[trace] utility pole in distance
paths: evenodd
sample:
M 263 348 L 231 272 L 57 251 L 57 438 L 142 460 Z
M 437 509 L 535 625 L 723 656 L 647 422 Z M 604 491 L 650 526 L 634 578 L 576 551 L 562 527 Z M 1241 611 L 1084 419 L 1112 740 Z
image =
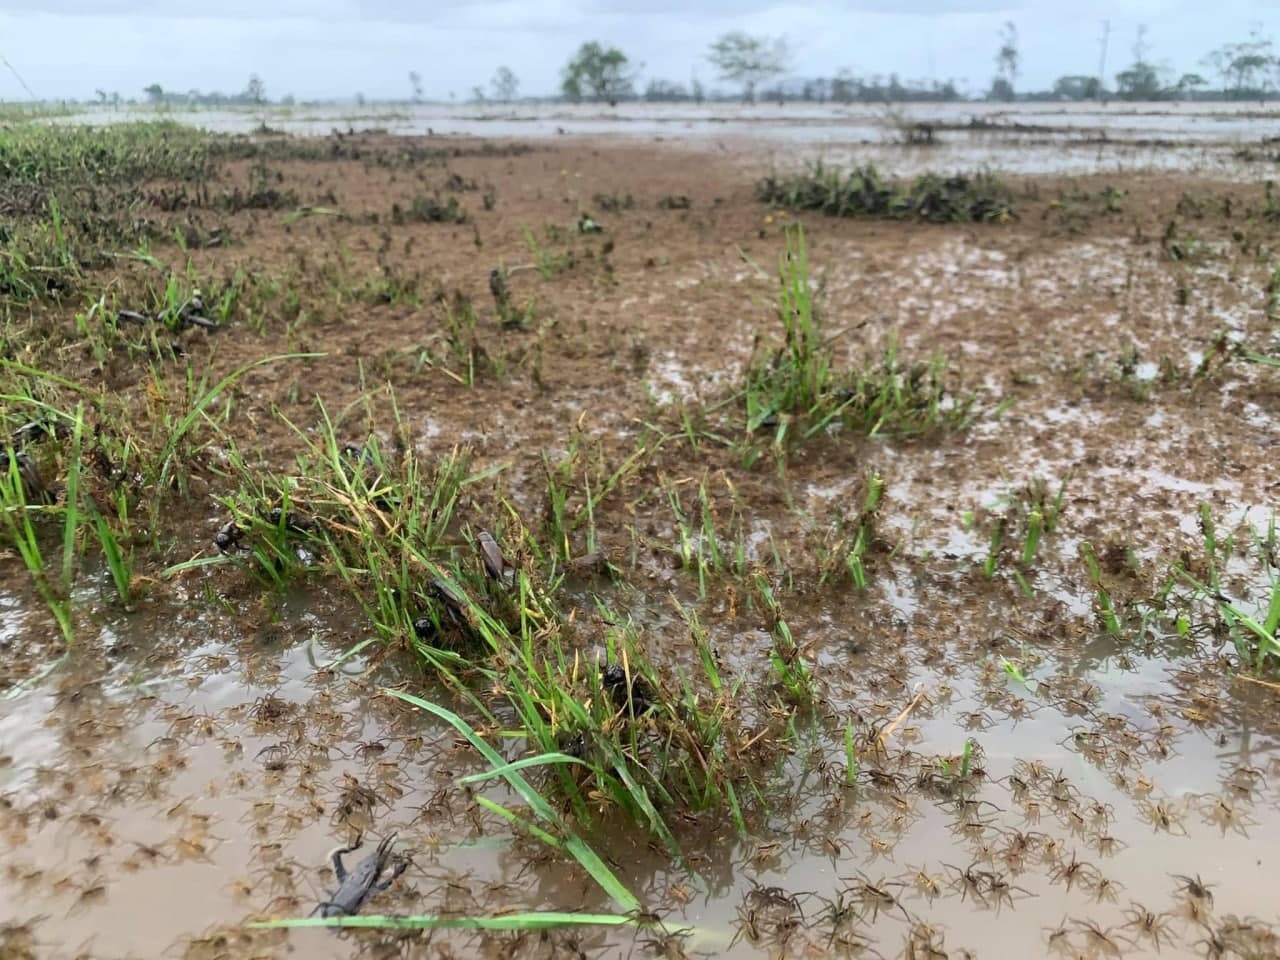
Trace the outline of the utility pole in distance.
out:
M 1105 67 L 1108 48 L 1110 29 L 1110 21 L 1105 19 L 1102 23 L 1102 33 L 1100 41 L 1100 56 L 1098 72 L 1098 95 L 1099 101 L 1105 104 Z

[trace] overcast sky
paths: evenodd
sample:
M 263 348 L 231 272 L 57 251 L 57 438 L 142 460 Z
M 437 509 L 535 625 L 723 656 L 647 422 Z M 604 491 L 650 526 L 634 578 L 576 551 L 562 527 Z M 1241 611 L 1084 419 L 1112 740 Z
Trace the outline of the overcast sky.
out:
M 579 43 L 592 39 L 618 46 L 651 77 L 687 82 L 693 72 L 710 87 L 717 79 L 704 57 L 708 44 L 727 29 L 786 36 L 794 52 L 794 75 L 829 75 L 846 66 L 863 75 L 897 73 L 905 79 L 955 79 L 969 93 L 987 89 L 1000 25 L 1009 19 L 1018 26 L 1023 66 L 1019 89 L 1044 89 L 1060 74 L 1097 72 L 1102 19 L 1112 22 L 1107 76 L 1129 63 L 1137 24 L 1149 24 L 1150 59 L 1180 72 L 1197 70 L 1204 54 L 1217 45 L 1247 38 L 1251 25 L 1260 22 L 1266 35 L 1280 19 L 1280 0 L 820 0 L 775 3 L 763 0 L 305 0 L 0 0 L 0 52 L 40 98 L 92 98 L 95 87 L 139 98 L 143 87 L 155 81 L 168 89 L 242 90 L 250 72 L 260 73 L 270 96 L 325 97 L 408 97 L 408 71 L 420 72 L 428 98 L 464 97 L 475 84 L 487 84 L 497 66 L 509 65 L 520 78 L 522 94 L 549 94 L 558 86 L 559 70 Z M 12 72 L 0 65 L 0 100 L 25 100 L 26 94 Z

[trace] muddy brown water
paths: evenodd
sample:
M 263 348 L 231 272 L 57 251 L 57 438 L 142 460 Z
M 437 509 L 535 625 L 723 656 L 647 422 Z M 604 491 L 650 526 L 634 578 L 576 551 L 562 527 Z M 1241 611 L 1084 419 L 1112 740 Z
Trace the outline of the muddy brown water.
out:
M 1174 875 L 1198 876 L 1213 889 L 1210 916 L 1273 919 L 1279 770 L 1273 693 L 1214 679 L 1223 704 L 1220 722 L 1189 725 L 1178 716 L 1184 692 L 1202 682 L 1195 655 L 1171 649 L 1127 656 L 1097 641 L 1044 651 L 1027 687 L 1006 678 L 965 634 L 1000 635 L 1003 611 L 967 607 L 962 632 L 941 628 L 927 613 L 962 585 L 916 584 L 914 612 L 885 603 L 888 628 L 850 645 L 851 623 L 794 623 L 817 646 L 814 662 L 838 711 L 891 715 L 920 690 L 932 701 L 911 715 L 891 739 L 919 755 L 953 755 L 967 735 L 980 744 L 988 782 L 974 797 L 980 810 L 910 789 L 916 766 L 889 755 L 868 765 L 902 779 L 844 790 L 795 757 L 781 774 L 795 778 L 795 802 L 756 824 L 749 838 L 684 831 L 691 871 L 668 867 L 654 854 L 600 838 L 623 880 L 659 909 L 668 927 L 689 927 L 689 952 L 748 956 L 822 947 L 822 900 L 863 879 L 890 891 L 899 903 L 874 910 L 838 933 L 893 956 L 916 923 L 935 926 L 951 950 L 964 946 L 981 956 L 1035 955 L 1064 921 L 1077 946 L 1094 939 L 1085 922 L 1110 932 L 1128 956 L 1156 955 L 1123 942 L 1130 903 L 1170 914 L 1160 956 L 1192 955 L 1199 931 Z M 116 650 L 111 667 L 80 653 L 33 692 L 4 704 L 0 731 L 5 859 L 1 923 L 29 928 L 40 956 L 248 956 L 285 950 L 284 934 L 244 931 L 241 921 L 306 913 L 333 883 L 325 855 L 354 831 L 397 832 L 415 864 L 376 907 L 392 914 L 607 907 L 576 872 L 513 840 L 501 824 L 479 815 L 452 780 L 479 767 L 451 731 L 378 695 L 379 683 L 402 681 L 390 667 L 369 674 L 358 657 L 327 667 L 343 647 L 323 616 L 284 611 L 278 624 L 247 634 L 241 621 L 164 610 L 104 628 L 104 648 Z M 288 934 L 290 952 L 339 957 L 389 948 L 368 935 L 348 941 L 324 930 Z M 773 886 L 794 894 L 807 921 L 777 945 L 768 925 L 790 918 L 791 907 L 761 907 L 757 890 Z M 965 890 L 961 871 L 983 862 L 1001 863 L 1010 891 Z M 631 937 L 582 937 L 582 950 L 605 955 L 631 952 Z M 766 641 L 725 628 L 720 647 L 736 639 L 739 657 Z M 497 946 L 454 936 L 453 949 L 486 953 Z M 1089 865 L 1071 885 L 1059 873 L 1076 857 Z M 1035 838 L 1024 857 L 1009 852 L 1020 830 Z M 1082 733 L 1100 736 L 1101 757 L 1072 739 Z M 745 915 L 762 942 L 742 936 Z
M 81 643 L 48 674 L 0 701 L 0 957 L 699 956 L 1277 956 L 1280 690 L 1242 678 L 1222 636 L 1154 629 L 1121 645 L 1101 629 L 1079 552 L 1083 541 L 1132 550 L 1140 571 L 1117 582 L 1132 599 L 1156 593 L 1172 561 L 1201 549 L 1200 504 L 1237 538 L 1223 589 L 1256 614 L 1271 576 L 1247 530 L 1264 538 L 1278 495 L 1273 471 L 1280 397 L 1272 370 L 1235 362 L 1210 378 L 1191 378 L 1218 330 L 1260 346 L 1274 333 L 1265 308 L 1275 226 L 1209 214 L 1187 225 L 1210 244 L 1201 260 L 1170 264 L 1154 241 L 1184 192 L 1259 200 L 1243 186 L 1182 177 L 1113 179 L 1127 194 L 1125 214 L 1070 220 L 1048 200 L 1006 228 L 869 224 L 806 217 L 815 284 L 842 363 L 895 340 L 906 357 L 944 351 L 989 412 L 1005 397 L 1017 402 L 961 434 L 910 441 L 832 434 L 800 447 L 786 466 L 741 470 L 711 451 L 666 463 L 670 481 L 724 471 L 738 485 L 753 563 L 794 566 L 797 583 L 780 601 L 819 686 L 819 705 L 770 774 L 775 803 L 750 817 L 745 837 L 713 816 L 674 819 L 686 863 L 674 864 L 613 821 L 587 837 L 667 930 L 410 934 L 250 929 L 251 920 L 305 916 L 335 885 L 327 854 L 363 831 L 367 844 L 394 831 L 413 865 L 366 913 L 484 915 L 530 909 L 609 910 L 585 875 L 484 811 L 457 781 L 483 765 L 450 728 L 380 692 L 387 685 L 443 697 L 411 661 L 344 654 L 369 636 L 361 614 L 337 593 L 270 594 L 234 568 L 201 569 L 150 590 L 134 615 L 108 604 L 106 578 L 89 569 L 77 590 Z M 563 221 L 600 191 L 635 190 L 641 207 L 603 218 L 616 245 L 612 283 L 583 269 L 540 283 L 528 271 L 516 281 L 554 321 L 541 387 L 521 368 L 469 391 L 437 371 L 407 371 L 395 352 L 417 348 L 432 315 L 422 305 L 363 306 L 301 326 L 301 339 L 331 354 L 304 378 L 335 410 L 359 396 L 358 361 L 385 373 L 421 449 L 473 444 L 477 469 L 504 463 L 503 492 L 532 519 L 541 508 L 539 454 L 563 450 L 574 424 L 612 453 L 632 450 L 641 423 L 736 383 L 758 330 L 770 330 L 783 221 L 751 202 L 739 158 L 603 143 L 454 165 L 501 185 L 497 211 L 472 211 L 486 246 L 480 271 L 469 232 L 417 224 L 392 259 L 409 267 L 428 259 L 441 282 L 482 293 L 491 259 L 522 260 L 521 225 Z M 575 587 L 576 644 L 590 658 L 605 630 L 595 600 L 638 627 L 647 653 L 667 670 L 691 661 L 688 629 L 672 614 L 670 595 L 695 608 L 731 673 L 767 686 L 769 633 L 733 578 L 712 578 L 706 597 L 672 559 L 671 518 L 656 476 L 645 474 L 604 523 L 625 573 L 619 585 Z M 887 482 L 869 588 L 814 587 L 804 533 L 849 504 L 869 466 Z M 250 213 L 239 221 L 246 245 L 199 255 L 201 266 L 284 270 L 298 248 L 370 263 L 380 228 L 340 220 L 288 229 Z M 1068 475 L 1062 524 L 1045 541 L 1023 592 L 1005 565 L 992 581 L 982 575 L 991 515 L 1011 490 L 1041 476 L 1054 488 Z M 30 675 L 56 630 L 8 557 L 0 597 L 0 661 L 6 681 Z M 380 211 L 411 186 L 358 164 L 287 169 L 307 189 L 333 189 L 351 212 Z M 298 417 L 297 374 L 273 370 L 253 376 L 237 409 L 267 454 L 289 434 L 268 413 L 273 402 Z M 274 331 L 211 341 L 225 364 L 266 355 L 295 337 Z M 889 732 L 846 786 L 841 733 L 845 725 Z M 180 549 L 209 554 L 220 510 L 202 506 Z M 677 191 L 693 197 L 692 214 L 657 210 L 654 198 Z M 953 786 L 967 739 L 978 776 L 971 790 Z M 520 741 L 493 739 L 513 758 Z

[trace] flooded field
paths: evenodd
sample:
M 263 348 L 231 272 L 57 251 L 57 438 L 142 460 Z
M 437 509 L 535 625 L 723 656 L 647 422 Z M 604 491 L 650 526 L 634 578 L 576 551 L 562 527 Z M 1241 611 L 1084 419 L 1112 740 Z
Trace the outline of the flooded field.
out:
M 783 167 L 818 158 L 839 162 L 874 160 L 904 174 L 941 169 L 966 169 L 982 165 L 1020 174 L 1120 172 L 1152 169 L 1206 172 L 1219 178 L 1252 179 L 1258 175 L 1260 159 L 1275 163 L 1276 148 L 1269 140 L 1280 135 L 1280 111 L 1251 103 L 1025 103 L 1016 105 L 969 102 L 930 104 L 625 103 L 612 108 L 601 105 L 557 103 L 266 107 L 259 109 L 164 110 L 158 115 L 221 133 L 249 133 L 263 125 L 294 135 L 321 136 L 337 131 L 393 133 L 397 135 L 542 139 L 606 137 L 664 142 L 676 147 L 739 153 L 752 165 L 764 161 Z M 130 121 L 158 116 L 151 107 L 125 110 L 99 110 L 59 119 L 74 124 Z
M 2 150 L 0 476 L 0 957 L 229 957 L 1273 957 L 1280 954 L 1276 850 L 1280 848 L 1280 576 L 1275 519 L 1280 445 L 1280 201 L 1263 176 L 1189 171 L 923 177 L 913 182 L 808 173 L 761 147 L 600 137 L 493 139 L 350 132 L 311 138 L 122 124 L 95 135 L 75 127 L 16 126 Z M 929 169 L 927 148 L 884 147 L 886 176 Z

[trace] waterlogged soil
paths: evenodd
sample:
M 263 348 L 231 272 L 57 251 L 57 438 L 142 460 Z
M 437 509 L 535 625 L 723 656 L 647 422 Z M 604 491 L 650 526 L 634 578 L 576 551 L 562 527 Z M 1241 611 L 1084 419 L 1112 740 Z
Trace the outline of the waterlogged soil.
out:
M 15 556 L 4 559 L 0 668 L 11 696 L 0 704 L 0 957 L 541 956 L 1278 956 L 1274 886 L 1280 837 L 1280 677 L 1249 671 L 1220 629 L 1106 631 L 1080 545 L 1093 544 L 1114 597 L 1137 608 L 1165 588 L 1173 562 L 1205 575 L 1204 504 L 1217 525 L 1222 593 L 1259 620 L 1275 562 L 1265 544 L 1275 502 L 1280 382 L 1273 369 L 1229 356 L 1233 344 L 1272 349 L 1269 283 L 1280 226 L 1266 216 L 1262 185 L 1174 175 L 1015 181 L 1018 217 L 995 225 L 917 225 L 778 214 L 753 201 L 752 179 L 768 158 L 574 140 L 513 151 L 453 139 L 458 156 L 410 167 L 378 163 L 404 146 L 390 137 L 323 140 L 334 158 L 275 162 L 275 183 L 313 211 L 153 212 L 154 217 L 219 219 L 230 242 L 190 253 L 201 277 L 249 276 L 253 292 L 223 330 L 187 332 L 161 384 L 283 353 L 321 353 L 252 370 L 241 380 L 158 546 L 138 538 L 138 609 L 121 611 L 104 572 L 87 563 L 75 595 L 78 643 L 56 667 L 57 632 Z M 476 794 L 515 804 L 503 787 L 457 784 L 484 764 L 454 730 L 384 693 L 389 686 L 458 706 L 406 652 L 374 643 L 363 611 L 337 586 L 275 593 L 234 563 L 160 576 L 173 562 L 214 555 L 231 440 L 252 460 L 285 468 L 319 421 L 318 398 L 350 441 L 397 433 L 426 457 L 464 445 L 487 480 L 459 508 L 470 529 L 500 529 L 500 495 L 534 525 L 547 507 L 543 463 L 577 442 L 616 469 L 650 429 L 703 431 L 696 442 L 668 442 L 609 497 L 595 523 L 620 577 L 565 587 L 574 647 L 594 659 L 614 618 L 632 619 L 650 660 L 673 671 L 695 659 L 674 601 L 696 610 L 727 675 L 768 690 L 770 624 L 732 572 L 699 574 L 681 561 L 671 490 L 692 514 L 703 479 L 752 564 L 769 574 L 818 693 L 791 740 L 768 756 L 771 805 L 748 809 L 745 835 L 719 813 L 671 812 L 683 864 L 608 813 L 585 836 L 663 926 L 538 932 L 265 930 L 251 921 L 305 916 L 334 889 L 331 849 L 394 834 L 412 863 L 364 912 L 474 916 L 533 910 L 610 911 L 611 904 L 582 871 L 478 804 Z M 776 267 L 787 225 L 803 220 L 818 311 L 837 366 L 872 362 L 890 342 L 908 362 L 945 353 L 949 384 L 983 413 L 970 430 L 907 439 L 825 430 L 780 457 L 759 437 L 754 458 L 715 440 L 757 339 L 778 342 Z M 75 346 L 76 304 L 36 309 L 68 377 L 107 386 L 143 415 L 159 401 L 145 361 L 118 354 L 96 363 Z M 886 484 L 864 591 L 843 576 L 818 583 L 823 536 L 838 515 L 857 513 L 868 469 Z M 1018 518 L 1008 498 L 1038 477 L 1053 494 L 1065 482 L 1061 519 L 1024 565 L 1020 537 L 983 573 L 997 514 Z M 391 208 L 446 189 L 450 174 L 462 179 L 466 224 L 397 222 Z M 477 304 L 475 379 L 449 352 L 444 306 L 460 293 Z M 503 326 L 487 284 L 500 264 L 527 324 Z M 562 264 L 541 275 L 525 228 Z M 844 730 L 857 738 L 858 769 L 847 771 Z M 489 740 L 514 759 L 522 744 L 494 733 Z M 90 275 L 85 297 L 107 289 L 111 274 Z M 151 253 L 181 268 L 182 252 L 157 245 Z M 577 232 L 584 211 L 604 232 Z

